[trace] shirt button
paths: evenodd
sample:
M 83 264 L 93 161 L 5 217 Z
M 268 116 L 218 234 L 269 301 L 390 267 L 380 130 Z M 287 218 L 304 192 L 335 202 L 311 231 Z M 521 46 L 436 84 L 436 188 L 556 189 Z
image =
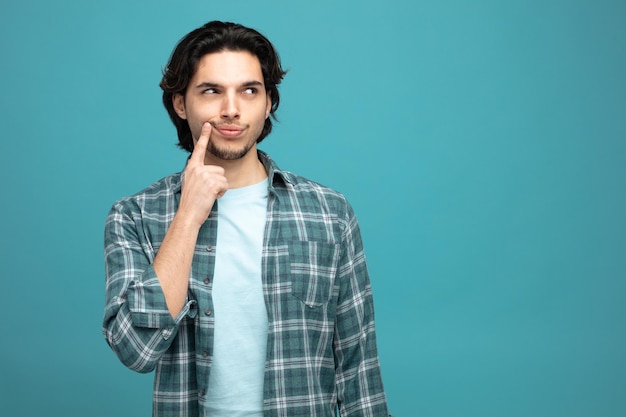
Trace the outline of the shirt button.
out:
M 203 356 L 206 357 L 210 356 L 209 355 L 209 351 L 208 350 L 204 350 L 203 352 Z
M 208 252 L 212 252 L 213 250 L 213 246 L 209 245 L 206 247 L 206 249 Z
M 206 309 L 205 311 L 205 315 L 210 316 L 212 312 L 210 309 Z
M 205 284 L 208 285 L 210 281 L 209 282 L 209 278 L 205 278 L 204 281 Z
M 205 390 L 203 389 L 201 389 L 199 393 L 200 396 L 204 396 L 205 394 Z

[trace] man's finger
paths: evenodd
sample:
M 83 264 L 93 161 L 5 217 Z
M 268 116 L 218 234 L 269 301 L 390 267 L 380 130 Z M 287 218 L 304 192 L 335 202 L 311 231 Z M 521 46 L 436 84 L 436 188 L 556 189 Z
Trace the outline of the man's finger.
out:
M 211 123 L 205 122 L 202 127 L 201 133 L 199 138 L 194 147 L 194 149 L 189 161 L 189 162 L 200 165 L 203 165 L 206 152 L 212 127 Z

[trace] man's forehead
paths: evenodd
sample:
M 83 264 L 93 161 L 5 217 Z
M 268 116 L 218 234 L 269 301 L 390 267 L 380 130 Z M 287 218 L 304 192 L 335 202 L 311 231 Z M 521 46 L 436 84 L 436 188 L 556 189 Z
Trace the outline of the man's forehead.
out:
M 247 51 L 237 51 L 225 50 L 206 54 L 199 60 L 193 79 L 203 79 L 202 81 L 213 81 L 211 80 L 204 80 L 203 78 L 218 78 L 234 82 L 239 78 L 239 82 L 258 81 L 263 81 L 263 76 L 260 62 L 257 56 Z

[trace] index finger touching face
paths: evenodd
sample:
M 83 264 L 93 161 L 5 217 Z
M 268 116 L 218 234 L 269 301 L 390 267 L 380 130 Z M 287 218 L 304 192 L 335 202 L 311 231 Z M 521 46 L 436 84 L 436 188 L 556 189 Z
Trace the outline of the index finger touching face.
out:
M 199 138 L 197 142 L 195 143 L 193 152 L 189 160 L 199 164 L 204 164 L 204 160 L 212 128 L 212 126 L 209 122 L 205 122 L 202 126 L 201 133 Z

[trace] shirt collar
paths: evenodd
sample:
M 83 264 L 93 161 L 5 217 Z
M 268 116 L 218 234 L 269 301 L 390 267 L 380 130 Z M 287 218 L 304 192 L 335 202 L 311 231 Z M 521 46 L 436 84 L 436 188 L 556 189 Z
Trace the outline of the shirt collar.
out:
M 291 173 L 281 170 L 268 154 L 262 151 L 257 149 L 258 157 L 267 172 L 269 185 L 269 192 L 274 191 L 276 187 L 284 186 L 288 183 L 293 185 L 294 181 Z M 178 173 L 173 181 L 173 189 L 175 194 L 180 194 L 182 188 L 183 172 Z
M 260 150 L 257 150 L 259 159 L 264 166 L 268 176 L 269 184 L 269 190 L 272 191 L 278 186 L 283 186 L 288 183 L 293 185 L 293 180 L 292 176 L 289 172 L 281 170 L 275 162 L 271 158 L 268 154 Z

